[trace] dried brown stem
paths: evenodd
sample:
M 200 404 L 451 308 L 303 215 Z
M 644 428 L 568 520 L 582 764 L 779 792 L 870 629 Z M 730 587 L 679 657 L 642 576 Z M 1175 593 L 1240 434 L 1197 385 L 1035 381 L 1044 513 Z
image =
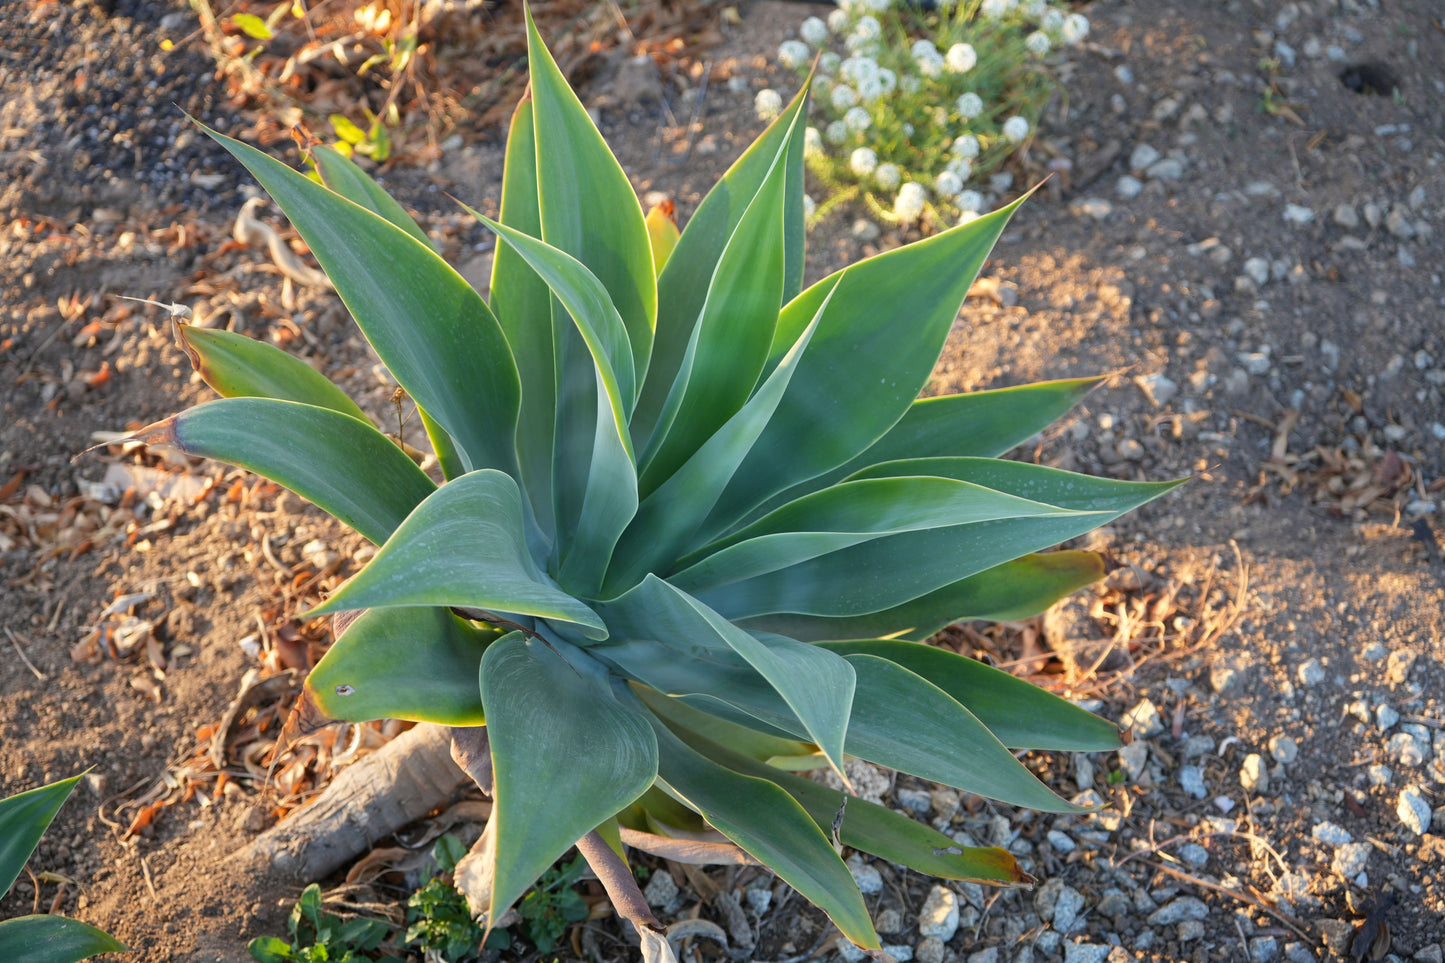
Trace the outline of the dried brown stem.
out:
M 1156 870 L 1175 877 L 1194 886 L 1239 900 L 1252 906 L 1273 917 L 1310 945 L 1317 945 L 1317 940 L 1306 931 L 1301 921 L 1280 911 L 1262 900 L 1236 890 L 1212 883 L 1159 862 L 1144 859 L 1145 863 Z
M 617 914 L 631 923 L 641 937 L 646 937 L 648 931 L 657 935 L 665 934 L 665 929 L 652 913 L 632 873 L 622 859 L 594 829 L 577 841 L 576 845 L 603 885 Z

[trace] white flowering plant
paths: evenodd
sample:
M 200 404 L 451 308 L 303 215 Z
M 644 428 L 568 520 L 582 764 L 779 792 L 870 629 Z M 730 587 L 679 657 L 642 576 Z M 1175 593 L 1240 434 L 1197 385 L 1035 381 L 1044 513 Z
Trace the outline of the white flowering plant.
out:
M 880 221 L 901 224 L 920 222 L 935 230 L 979 216 L 994 195 L 1008 187 L 991 179 L 1006 160 L 1027 145 L 1054 84 L 1045 59 L 1052 51 L 1079 43 L 1089 33 L 1088 19 L 1058 6 L 1056 0 L 967 0 L 940 3 L 931 11 L 897 0 L 842 0 L 826 19 L 810 16 L 799 26 L 798 37 L 784 41 L 777 52 L 778 65 L 802 75 L 813 69 L 814 121 L 806 136 L 808 168 L 827 190 L 827 197 L 812 209 L 815 222 L 840 205 L 859 198 Z M 773 90 L 763 90 L 756 100 L 760 114 L 769 120 L 781 110 L 782 98 Z

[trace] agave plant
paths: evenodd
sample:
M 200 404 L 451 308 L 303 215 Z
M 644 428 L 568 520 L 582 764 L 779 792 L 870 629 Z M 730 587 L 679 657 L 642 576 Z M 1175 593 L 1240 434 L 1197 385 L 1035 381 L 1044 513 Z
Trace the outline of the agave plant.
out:
M 35 914 L 0 921 L 0 959 L 38 963 L 74 963 L 102 953 L 126 951 L 125 946 L 101 930 L 77 920 L 48 914 Z M 81 777 L 77 776 L 0 799 L 0 897 L 8 892 L 61 807 L 73 791 Z
M 850 756 L 1012 804 L 1061 813 L 1074 810 L 1018 762 L 1011 749 L 1104 750 L 1121 744 L 1117 727 L 1012 676 L 921 641 L 957 619 L 1012 619 L 1035 613 L 1103 574 L 1100 558 L 1082 551 L 1039 552 L 1103 524 L 1172 487 L 1099 479 L 997 458 L 1065 413 L 1094 382 L 1080 380 L 918 400 L 969 287 L 1016 205 L 917 243 L 861 262 L 803 288 L 803 153 L 806 89 L 719 180 L 681 231 L 643 211 L 627 178 L 529 22 L 530 92 L 511 118 L 499 218 L 477 217 L 499 237 L 488 301 L 444 262 L 419 226 L 361 170 L 329 148 L 313 149 L 314 180 L 244 144 L 214 135 L 257 177 L 308 244 L 377 354 L 418 407 L 442 478 L 430 477 L 324 376 L 276 348 L 222 331 L 179 329 L 196 368 L 222 396 L 138 432 L 137 438 L 245 466 L 305 496 L 381 547 L 367 565 L 311 615 L 360 610 L 306 681 L 313 702 L 334 719 L 403 718 L 486 728 L 495 783 L 489 838 L 494 919 L 577 840 L 595 829 L 611 840 L 717 831 L 813 901 L 860 947 L 879 946 L 863 900 L 838 851 L 848 846 L 942 877 L 1009 883 L 1028 879 L 1003 849 L 963 849 L 930 828 L 793 772 L 827 765 L 845 781 Z

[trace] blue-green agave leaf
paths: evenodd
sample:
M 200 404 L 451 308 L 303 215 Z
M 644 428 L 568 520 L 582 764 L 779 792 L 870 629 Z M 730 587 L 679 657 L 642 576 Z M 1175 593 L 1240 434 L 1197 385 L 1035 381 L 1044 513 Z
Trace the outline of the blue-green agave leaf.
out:
M 7 893 L 57 813 L 72 792 L 80 775 L 10 796 L 0 801 L 0 897 Z
M 60 916 L 39 914 L 0 921 L 0 959 L 22 963 L 76 963 L 102 953 L 125 952 L 128 947 L 97 928 L 76 920 Z
M 495 782 L 494 802 L 495 864 L 490 916 L 493 920 L 517 900 L 536 879 L 579 838 L 632 803 L 652 785 L 658 773 L 658 747 L 648 713 L 632 699 L 624 706 L 614 695 L 602 666 L 561 640 L 544 641 L 514 633 L 489 646 L 481 662 L 480 687 L 486 711 Z
M 308 154 L 325 186 L 349 200 L 376 213 L 423 244 L 435 250 L 435 244 L 405 209 L 353 161 L 331 146 L 319 145 L 311 148 Z
M 364 569 L 309 615 L 386 606 L 465 606 L 499 614 L 531 616 L 576 625 L 588 638 L 606 638 L 606 627 L 591 609 L 561 589 L 537 565 L 528 550 L 521 496 L 514 479 L 500 471 L 486 470 L 468 473 L 436 490 L 404 520 Z

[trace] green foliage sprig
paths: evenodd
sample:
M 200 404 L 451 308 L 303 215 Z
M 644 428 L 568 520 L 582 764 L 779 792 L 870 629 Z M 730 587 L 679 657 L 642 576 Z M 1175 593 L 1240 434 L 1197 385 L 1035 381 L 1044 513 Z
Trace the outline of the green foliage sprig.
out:
M 989 176 L 1029 141 L 1055 83 L 1043 60 L 1052 49 L 1078 43 L 1090 29 L 1083 14 L 1068 14 L 1052 0 L 969 0 L 941 3 L 931 11 L 901 0 L 845 0 L 825 19 L 811 16 L 801 24 L 799 38 L 783 42 L 777 56 L 780 65 L 806 76 L 819 52 L 813 83 L 817 124 L 806 131 L 808 166 L 828 192 L 812 216 L 818 220 L 840 204 L 859 198 L 880 221 L 911 224 L 925 216 L 935 230 L 986 211 L 995 188 Z M 770 89 L 759 92 L 755 107 L 766 120 L 782 110 L 782 97 Z

